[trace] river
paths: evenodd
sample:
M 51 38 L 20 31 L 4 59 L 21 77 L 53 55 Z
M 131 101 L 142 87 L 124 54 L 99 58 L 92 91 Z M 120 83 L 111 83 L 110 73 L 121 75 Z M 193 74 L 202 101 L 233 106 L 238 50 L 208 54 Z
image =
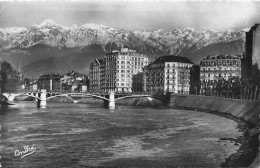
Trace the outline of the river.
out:
M 185 110 L 156 108 L 135 106 L 117 106 L 115 110 L 106 109 L 101 105 L 91 104 L 48 103 L 48 107 L 44 109 L 36 108 L 36 102 L 20 102 L 13 106 L 9 106 L 6 110 L 2 111 L 1 120 L 1 156 L 0 160 L 3 167 L 69 167 L 93 167 L 97 166 L 104 167 L 199 167 L 220 167 L 221 163 L 225 162 L 225 158 L 237 152 L 241 144 L 231 140 L 242 136 L 243 132 L 238 129 L 238 123 L 228 119 L 212 114 Z M 23 151 L 26 145 L 35 147 L 36 151 L 24 157 L 16 156 L 15 151 Z

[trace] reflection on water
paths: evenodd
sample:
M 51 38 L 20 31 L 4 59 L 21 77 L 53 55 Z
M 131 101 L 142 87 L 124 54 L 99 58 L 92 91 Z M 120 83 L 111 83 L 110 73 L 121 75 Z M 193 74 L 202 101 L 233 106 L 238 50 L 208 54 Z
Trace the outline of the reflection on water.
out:
M 167 166 L 196 167 L 218 167 L 223 160 L 237 150 L 239 146 L 229 143 L 220 142 L 218 138 L 235 138 L 243 134 L 237 130 L 235 122 L 218 116 L 205 113 L 172 109 L 156 109 L 148 107 L 138 107 L 120 106 L 113 110 L 106 109 L 99 105 L 49 103 L 46 109 L 35 108 L 36 104 L 31 102 L 24 103 L 20 103 L 7 109 L 1 116 L 2 134 L 1 150 L 3 167 L 63 167 L 96 166 L 149 167 L 154 166 L 158 167 Z M 23 158 L 14 155 L 15 150 L 22 150 L 25 145 L 33 145 L 37 149 L 34 153 Z

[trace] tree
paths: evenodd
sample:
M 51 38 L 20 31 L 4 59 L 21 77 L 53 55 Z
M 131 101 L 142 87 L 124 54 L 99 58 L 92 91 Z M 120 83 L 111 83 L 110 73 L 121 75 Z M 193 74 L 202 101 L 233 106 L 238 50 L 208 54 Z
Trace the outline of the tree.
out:
M 190 74 L 190 94 L 199 94 L 200 88 L 201 88 L 200 83 L 200 66 L 198 65 L 194 65 L 191 67 Z
M 17 71 L 13 69 L 13 68 L 10 63 L 9 63 L 5 61 L 3 62 L 1 62 L 0 65 L 1 69 L 0 70 L 0 75 L 1 91 L 2 93 L 6 92 L 13 93 L 17 92 L 19 89 L 20 83 Z

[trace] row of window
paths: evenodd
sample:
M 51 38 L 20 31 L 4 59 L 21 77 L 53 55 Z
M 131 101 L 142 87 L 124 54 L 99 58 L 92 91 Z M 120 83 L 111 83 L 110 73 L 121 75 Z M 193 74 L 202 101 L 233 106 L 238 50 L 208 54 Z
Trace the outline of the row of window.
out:
M 118 56 L 119 59 L 126 59 L 130 60 L 130 59 L 134 61 L 145 61 L 149 59 L 147 58 L 140 58 L 136 57 L 122 56 Z
M 126 79 L 116 79 L 116 81 L 119 81 L 126 82 L 124 81 L 129 82 L 132 80 L 128 78 Z
M 131 75 L 129 74 L 116 74 L 116 77 L 131 77 Z
M 139 62 L 123 61 L 117 61 L 117 64 L 124 64 L 131 65 L 129 64 L 137 65 L 141 66 L 140 65 L 142 66 L 147 64 L 139 61 Z
M 212 76 L 216 77 L 219 76 L 217 77 L 228 76 L 240 76 L 237 74 L 232 73 L 234 74 L 219 74 L 215 73 L 217 74 L 201 74 L 202 78 L 204 76 L 208 76 L 208 77 Z
M 217 70 L 217 68 L 211 69 L 213 68 L 207 68 L 209 69 L 204 68 L 201 70 L 206 71 L 206 70 L 209 71 L 213 71 L 211 70 L 217 71 L 221 71 L 234 70 L 240 70 L 240 68 L 239 67 L 235 68 L 229 67 L 231 68 L 226 68 L 222 69 L 220 66 Z
M 116 83 L 116 86 L 126 86 L 130 87 L 132 85 L 129 83 Z
M 228 61 L 224 60 L 222 61 L 201 61 L 200 65 L 203 66 L 209 66 L 224 65 L 231 65 L 229 66 L 236 65 L 240 65 L 241 63 L 241 62 L 237 60 L 238 61 L 234 60 L 229 60 L 231 61 L 227 60 Z
M 144 62 L 148 62 L 148 58 L 139 58 L 135 57 L 123 56 L 118 56 L 119 59 L 123 59 L 135 61 L 137 61 L 141 62 L 139 61 L 143 62 L 146 61 Z M 117 60 L 116 57 L 105 57 L 104 59 L 106 63 L 113 61 L 116 61 Z M 98 66 L 96 65 L 92 64 L 91 66 Z M 131 62 L 129 61 L 128 61 L 129 63 Z M 118 60 L 117 62 L 119 62 Z
M 133 70 L 116 70 L 117 73 L 121 72 L 122 73 L 131 73 L 132 72 L 133 74 Z

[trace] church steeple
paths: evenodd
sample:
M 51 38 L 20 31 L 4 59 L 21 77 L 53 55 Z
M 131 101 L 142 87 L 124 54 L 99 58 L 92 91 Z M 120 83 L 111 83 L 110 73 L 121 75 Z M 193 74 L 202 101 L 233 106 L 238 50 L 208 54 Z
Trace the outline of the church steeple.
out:
M 22 72 L 21 60 L 22 58 L 21 56 L 20 58 L 17 70 L 18 74 L 19 80 L 22 81 L 24 76 Z
M 18 71 L 18 73 L 22 72 L 21 61 L 21 55 L 20 58 L 17 71 Z

